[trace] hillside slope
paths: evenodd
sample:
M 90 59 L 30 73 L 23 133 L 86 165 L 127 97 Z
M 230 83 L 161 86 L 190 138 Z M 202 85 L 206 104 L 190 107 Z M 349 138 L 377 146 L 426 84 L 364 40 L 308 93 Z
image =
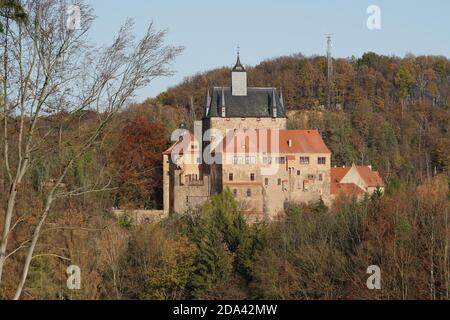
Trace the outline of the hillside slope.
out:
M 267 60 L 256 66 L 248 68 L 249 86 L 269 86 L 282 87 L 287 107 L 290 115 L 289 128 L 316 128 L 320 130 L 334 154 L 333 165 L 349 165 L 353 162 L 372 164 L 388 180 L 396 176 L 407 182 L 419 182 L 425 177 L 448 171 L 450 163 L 450 111 L 449 107 L 450 85 L 450 62 L 448 58 L 440 56 L 407 56 L 403 58 L 378 55 L 369 51 L 360 58 L 338 59 L 334 61 L 333 111 L 324 110 L 326 91 L 326 61 L 324 57 L 306 57 L 298 55 Z M 229 68 L 220 68 L 187 78 L 180 84 L 163 93 L 156 98 L 145 103 L 164 109 L 169 107 L 179 109 L 188 122 L 201 118 L 206 88 L 214 86 L 230 86 Z

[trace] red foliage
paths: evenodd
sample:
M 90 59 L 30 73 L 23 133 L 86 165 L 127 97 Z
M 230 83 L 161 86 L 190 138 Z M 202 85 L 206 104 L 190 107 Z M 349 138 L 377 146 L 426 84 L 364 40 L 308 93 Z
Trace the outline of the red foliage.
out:
M 159 123 L 151 123 L 145 118 L 139 116 L 132 120 L 122 129 L 119 142 L 112 155 L 113 159 L 114 167 L 117 171 L 119 185 L 122 204 L 130 204 L 130 205 L 148 208 L 161 206 L 162 172 L 162 153 L 167 147 L 167 142 L 164 136 L 164 127 Z

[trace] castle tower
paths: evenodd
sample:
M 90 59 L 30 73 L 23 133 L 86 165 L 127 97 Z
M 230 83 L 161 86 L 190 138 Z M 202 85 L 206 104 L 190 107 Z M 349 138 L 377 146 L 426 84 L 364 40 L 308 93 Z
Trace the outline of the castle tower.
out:
M 247 96 L 247 73 L 243 65 L 241 64 L 239 51 L 238 50 L 237 61 L 232 71 L 232 96 Z

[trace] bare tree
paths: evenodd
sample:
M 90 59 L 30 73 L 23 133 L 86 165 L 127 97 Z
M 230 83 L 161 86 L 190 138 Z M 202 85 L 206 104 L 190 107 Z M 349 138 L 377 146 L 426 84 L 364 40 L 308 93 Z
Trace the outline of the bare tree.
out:
M 154 78 L 171 74 L 170 64 L 183 48 L 164 45 L 165 31 L 157 31 L 151 24 L 142 38 L 138 42 L 132 35 L 133 24 L 130 19 L 121 27 L 111 46 L 99 48 L 92 46 L 87 39 L 94 17 L 92 9 L 81 1 L 75 3 L 79 16 L 67 16 L 69 0 L 28 0 L 23 4 L 30 20 L 26 26 L 6 24 L 1 45 L 4 60 L 2 74 L 2 107 L 4 167 L 9 184 L 0 245 L 0 286 L 5 262 L 10 255 L 26 248 L 26 256 L 14 299 L 20 298 L 41 232 L 55 202 L 59 199 L 108 190 L 110 185 L 102 180 L 92 185 L 69 189 L 62 187 L 72 165 L 89 150 L 101 142 L 104 131 L 116 113 L 130 101 L 138 89 L 148 85 Z M 61 152 L 61 162 L 45 195 L 44 204 L 33 227 L 34 230 L 26 244 L 16 249 L 8 248 L 8 242 L 17 224 L 12 222 L 17 218 L 16 210 L 17 198 L 22 190 L 22 184 L 34 162 L 51 149 L 70 147 L 71 153 Z M 98 117 L 95 128 L 76 136 L 62 133 L 62 128 L 86 110 L 95 110 Z M 79 26 L 68 23 L 68 19 L 81 19 Z M 55 135 L 59 138 L 56 144 L 53 139 Z M 11 127 L 14 136 L 12 140 Z

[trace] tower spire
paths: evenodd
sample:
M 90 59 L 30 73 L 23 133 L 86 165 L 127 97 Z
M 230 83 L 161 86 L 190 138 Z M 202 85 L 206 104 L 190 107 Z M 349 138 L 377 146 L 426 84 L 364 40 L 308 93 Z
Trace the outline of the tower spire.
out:
M 231 72 L 232 80 L 231 90 L 232 96 L 247 96 L 247 74 L 245 69 L 240 60 L 240 48 L 238 45 L 237 50 L 237 58 L 236 63 Z
M 245 72 L 245 69 L 240 60 L 240 46 L 238 46 L 237 49 L 237 58 L 236 63 L 232 71 L 235 72 Z

